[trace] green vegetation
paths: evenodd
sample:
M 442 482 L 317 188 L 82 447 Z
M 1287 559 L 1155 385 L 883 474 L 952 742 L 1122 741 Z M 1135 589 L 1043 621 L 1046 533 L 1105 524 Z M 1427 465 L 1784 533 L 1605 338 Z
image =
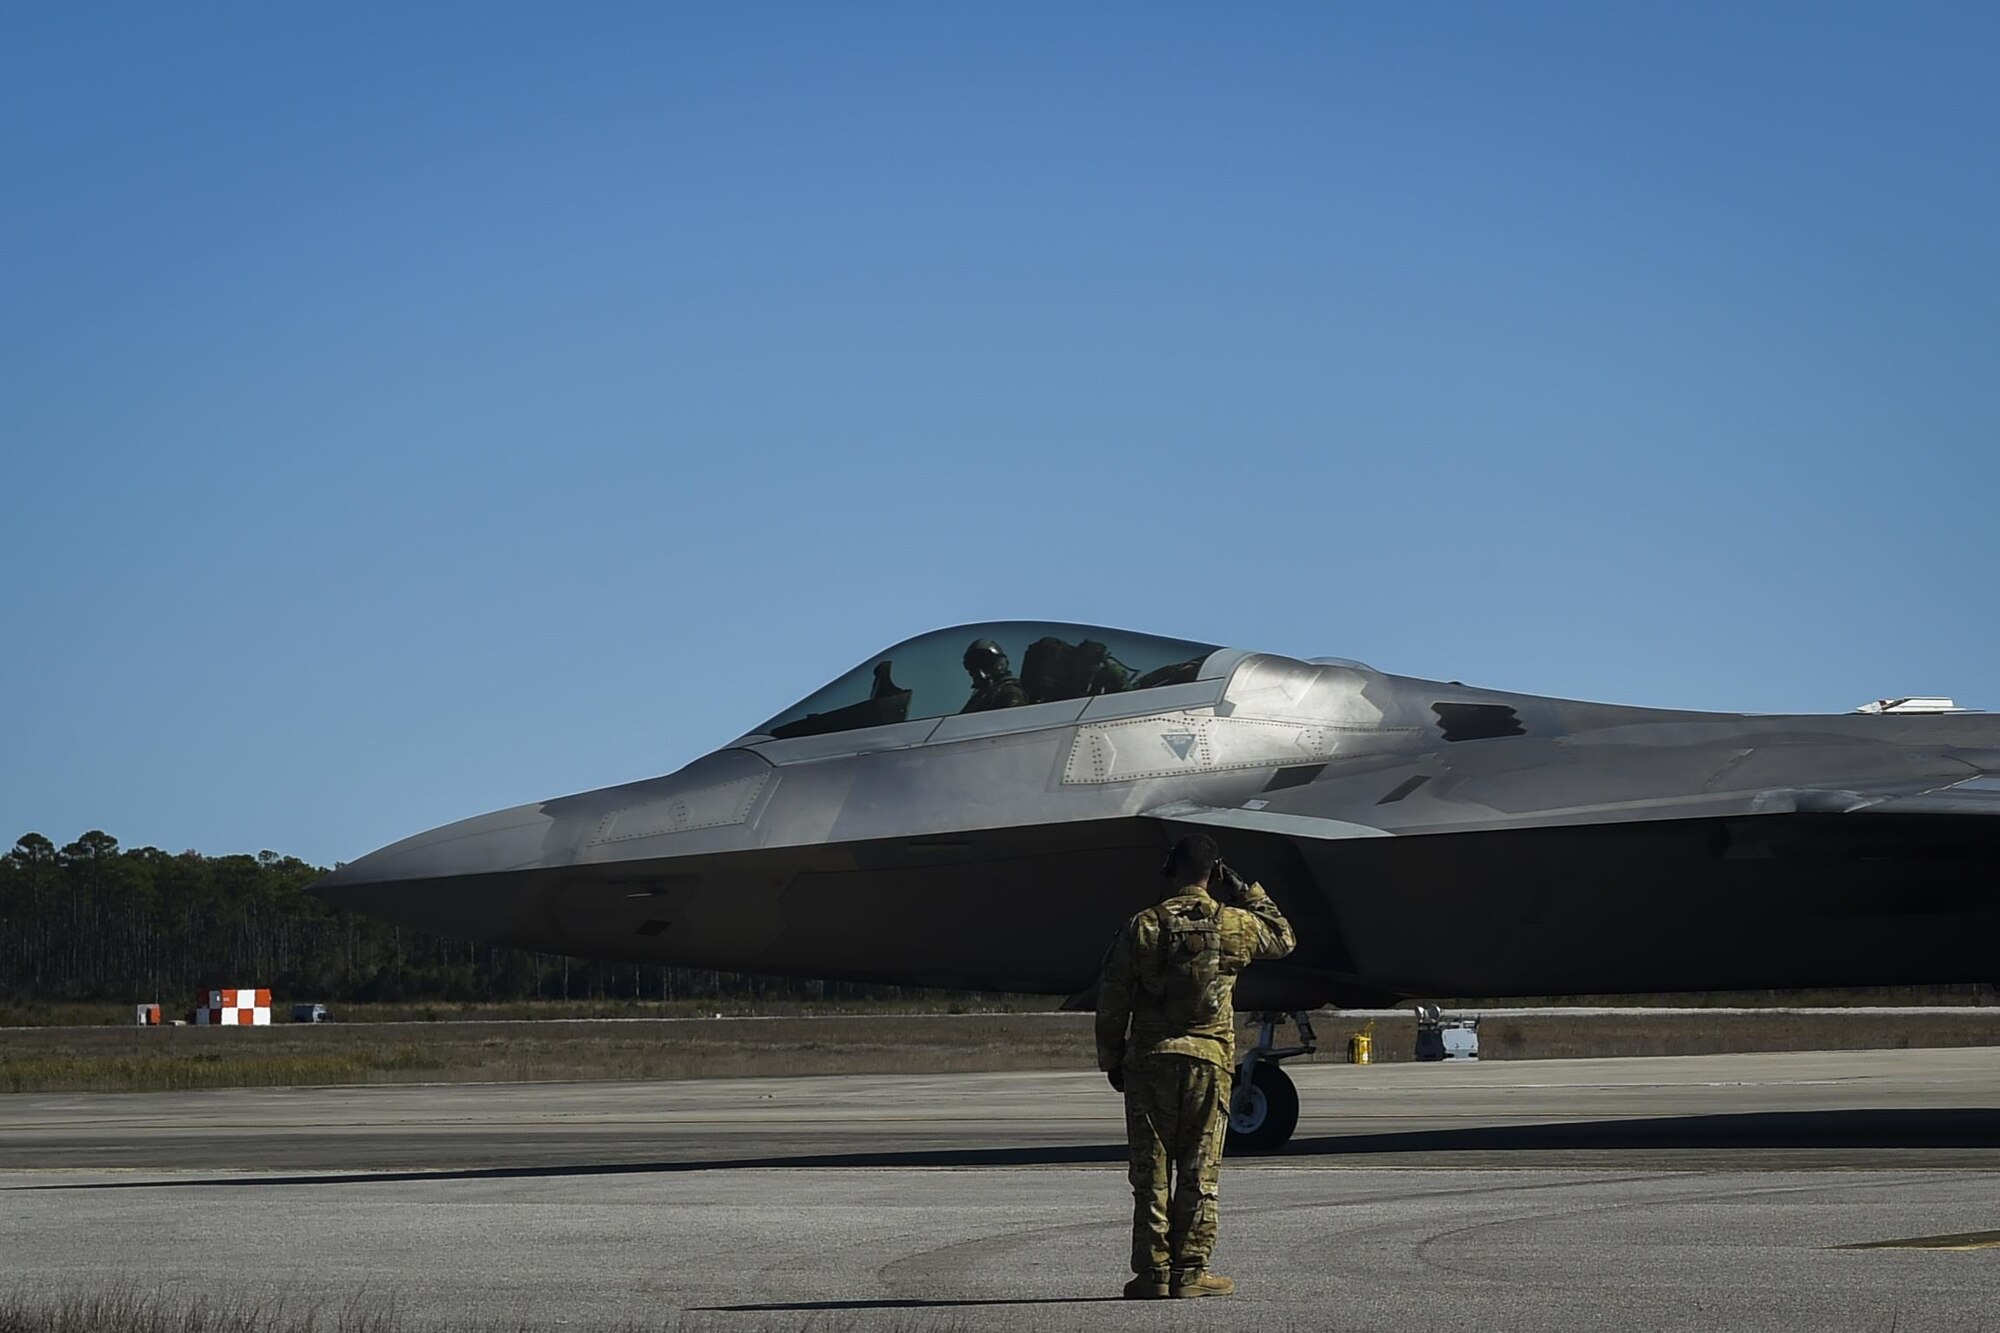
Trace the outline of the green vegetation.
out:
M 330 907 L 304 890 L 325 870 L 277 853 L 222 856 L 120 848 L 115 838 L 94 829 L 61 848 L 39 833 L 24 834 L 0 860 L 0 1026 L 80 1022 L 131 1023 L 130 1003 L 160 1002 L 168 1018 L 184 1013 L 202 988 L 245 986 L 270 988 L 283 1020 L 292 1001 L 325 1001 L 349 1020 L 368 1012 L 406 1018 L 448 1016 L 476 1005 L 509 1004 L 518 1016 L 608 1017 L 768 1006 L 872 1003 L 991 1009 L 1007 997 L 771 977 L 692 968 L 612 964 L 479 944 L 397 927 Z

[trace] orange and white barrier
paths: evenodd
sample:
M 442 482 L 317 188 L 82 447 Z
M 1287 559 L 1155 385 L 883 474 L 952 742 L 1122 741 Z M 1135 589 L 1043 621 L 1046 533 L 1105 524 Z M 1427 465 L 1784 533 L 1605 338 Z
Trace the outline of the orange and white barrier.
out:
M 208 991 L 199 998 L 194 1015 L 196 1025 L 247 1026 L 266 1026 L 271 1024 L 271 992 L 267 989 L 217 989 Z

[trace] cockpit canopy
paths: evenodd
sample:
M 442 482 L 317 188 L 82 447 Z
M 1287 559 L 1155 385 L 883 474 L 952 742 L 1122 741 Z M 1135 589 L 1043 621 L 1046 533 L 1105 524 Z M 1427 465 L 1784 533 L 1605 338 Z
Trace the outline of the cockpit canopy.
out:
M 1085 625 L 1036 622 L 995 622 L 939 630 L 905 641 L 875 656 L 756 729 L 758 733 L 783 740 L 909 721 L 1126 692 L 1195 681 L 1217 646 Z

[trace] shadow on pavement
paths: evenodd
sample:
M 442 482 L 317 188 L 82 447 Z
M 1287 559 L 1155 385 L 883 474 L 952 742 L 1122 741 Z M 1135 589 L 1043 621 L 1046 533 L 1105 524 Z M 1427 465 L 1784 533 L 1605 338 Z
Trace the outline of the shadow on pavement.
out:
M 1044 1305 L 1067 1305 L 1110 1302 L 1123 1303 L 1123 1298 L 1115 1294 L 1075 1297 L 1005 1298 L 843 1300 L 839 1301 L 738 1304 L 688 1308 L 690 1313 L 717 1312 L 795 1312 L 915 1309 Z
M 274 1186 L 500 1180 L 559 1177 L 596 1177 L 760 1169 L 943 1167 L 1004 1167 L 1125 1163 L 1126 1146 L 1122 1145 L 1044 1146 L 992 1149 L 925 1149 L 777 1155 L 628 1163 L 580 1163 L 537 1166 L 436 1169 L 220 1177 L 158 1181 L 115 1181 L 15 1187 L 24 1189 L 87 1190 L 237 1186 Z
M 1339 1135 L 1294 1139 L 1281 1156 L 1393 1154 L 1416 1152 L 1628 1150 L 1694 1149 L 1709 1150 L 1843 1149 L 1856 1150 L 2000 1148 L 2000 1108 L 1900 1108 L 1896 1109 L 1745 1113 L 1388 1132 L 1347 1136 Z
M 2000 1107 L 1777 1112 L 1436 1129 L 1295 1138 L 1274 1159 L 1300 1161 L 1432 1153 L 1452 1154 L 1458 1165 L 1464 1153 L 1661 1150 L 1881 1150 L 2000 1149 Z M 17 1186 L 13 1189 L 96 1190 L 345 1185 L 637 1175 L 758 1169 L 937 1168 L 1060 1166 L 1121 1164 L 1127 1159 L 1124 1144 L 990 1148 L 892 1149 L 630 1163 L 573 1163 L 530 1166 L 213 1177 Z

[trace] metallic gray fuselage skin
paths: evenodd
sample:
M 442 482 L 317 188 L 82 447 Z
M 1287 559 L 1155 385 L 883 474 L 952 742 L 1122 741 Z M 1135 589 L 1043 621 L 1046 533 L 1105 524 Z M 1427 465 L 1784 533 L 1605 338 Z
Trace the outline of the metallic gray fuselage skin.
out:
M 1191 684 L 788 740 L 751 735 L 668 776 L 484 815 L 393 844 L 327 876 L 318 891 L 357 910 L 442 932 L 577 956 L 893 983 L 1086 995 L 1115 927 L 1158 893 L 1161 852 L 1181 832 L 1208 831 L 1244 874 L 1263 880 L 1299 930 L 1298 952 L 1245 974 L 1239 1008 L 1290 1008 L 1424 996 L 1516 996 L 1994 981 L 2000 969 L 2000 719 L 1982 714 L 1755 716 L 1649 710 L 1502 693 L 1380 673 L 1358 666 L 1225 651 Z

